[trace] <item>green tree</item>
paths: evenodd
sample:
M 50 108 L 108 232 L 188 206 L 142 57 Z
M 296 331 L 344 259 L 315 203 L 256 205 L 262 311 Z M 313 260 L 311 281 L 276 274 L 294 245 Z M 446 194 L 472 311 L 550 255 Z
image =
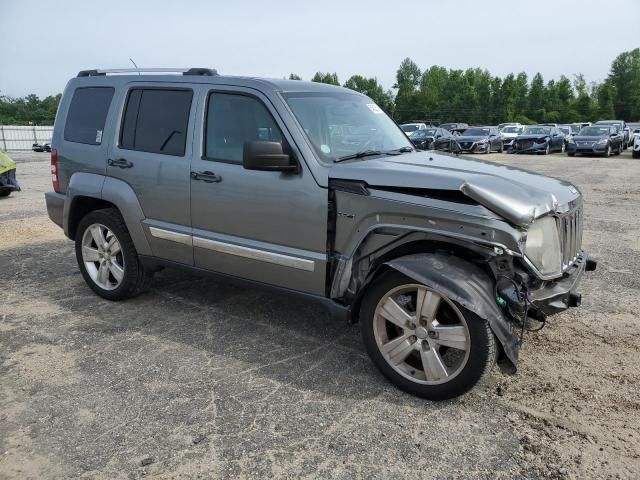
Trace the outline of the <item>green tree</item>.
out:
M 395 115 L 398 121 L 402 121 L 420 117 L 424 114 L 421 108 L 420 109 L 418 90 L 421 78 L 421 72 L 417 65 L 409 58 L 405 58 L 401 63 L 399 68 L 396 73 L 396 83 L 393 87 L 398 89 L 395 101 Z
M 344 87 L 348 88 L 366 95 L 369 97 L 388 114 L 392 115 L 394 106 L 392 93 L 389 91 L 385 91 L 375 78 L 366 78 L 360 75 L 354 75 L 345 82 Z
M 615 98 L 614 103 L 615 117 L 627 120 L 635 120 L 640 119 L 640 47 L 636 49 L 622 53 L 616 57 L 612 63 L 610 73 L 607 80 L 615 89 Z
M 330 84 L 339 86 L 340 84 L 338 77 L 336 73 L 327 73 L 317 72 L 314 76 L 311 81 L 316 82 Z
M 542 121 L 545 115 L 546 111 L 544 107 L 544 102 L 546 93 L 543 76 L 539 73 L 536 73 L 532 80 L 527 99 L 527 105 L 526 116 L 537 121 Z
M 292 73 L 291 72 L 288 78 L 290 80 L 302 80 L 302 76 L 301 78 L 299 75 Z
M 607 119 L 613 119 L 616 115 L 614 106 L 614 102 L 617 96 L 615 87 L 608 80 L 598 87 L 596 96 L 597 98 L 597 113 L 600 118 Z

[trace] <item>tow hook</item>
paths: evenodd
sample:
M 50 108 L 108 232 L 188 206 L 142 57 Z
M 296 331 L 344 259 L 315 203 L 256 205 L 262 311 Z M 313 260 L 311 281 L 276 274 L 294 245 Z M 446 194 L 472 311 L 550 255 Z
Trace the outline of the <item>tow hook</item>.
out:
M 581 294 L 574 293 L 570 293 L 568 299 L 568 307 L 579 307 L 581 304 Z
M 587 259 L 585 269 L 587 271 L 595 271 L 597 267 L 597 261 L 591 259 Z

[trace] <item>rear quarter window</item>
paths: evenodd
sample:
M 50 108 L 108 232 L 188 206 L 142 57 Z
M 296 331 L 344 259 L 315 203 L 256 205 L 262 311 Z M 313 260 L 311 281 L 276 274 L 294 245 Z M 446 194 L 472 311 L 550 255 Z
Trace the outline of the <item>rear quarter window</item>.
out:
M 107 116 L 114 93 L 115 88 L 109 87 L 87 87 L 85 88 L 77 88 L 74 92 L 68 112 L 64 129 L 64 139 L 67 141 L 91 145 L 100 145 L 102 141 L 103 132 Z

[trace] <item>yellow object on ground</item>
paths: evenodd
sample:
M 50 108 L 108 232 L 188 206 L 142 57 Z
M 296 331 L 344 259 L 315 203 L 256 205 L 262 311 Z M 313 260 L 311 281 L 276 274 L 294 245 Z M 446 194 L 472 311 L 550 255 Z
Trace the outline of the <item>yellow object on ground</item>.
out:
M 16 164 L 6 153 L 1 150 L 0 151 L 0 174 L 2 174 L 16 168 Z

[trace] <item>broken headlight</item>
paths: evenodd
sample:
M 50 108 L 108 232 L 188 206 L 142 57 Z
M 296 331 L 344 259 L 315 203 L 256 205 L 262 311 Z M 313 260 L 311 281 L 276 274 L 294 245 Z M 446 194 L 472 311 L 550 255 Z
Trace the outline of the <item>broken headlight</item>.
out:
M 536 220 L 528 229 L 524 252 L 526 257 L 542 275 L 547 276 L 557 274 L 561 272 L 561 263 L 562 259 L 561 254 L 560 241 L 556 219 L 550 215 Z

